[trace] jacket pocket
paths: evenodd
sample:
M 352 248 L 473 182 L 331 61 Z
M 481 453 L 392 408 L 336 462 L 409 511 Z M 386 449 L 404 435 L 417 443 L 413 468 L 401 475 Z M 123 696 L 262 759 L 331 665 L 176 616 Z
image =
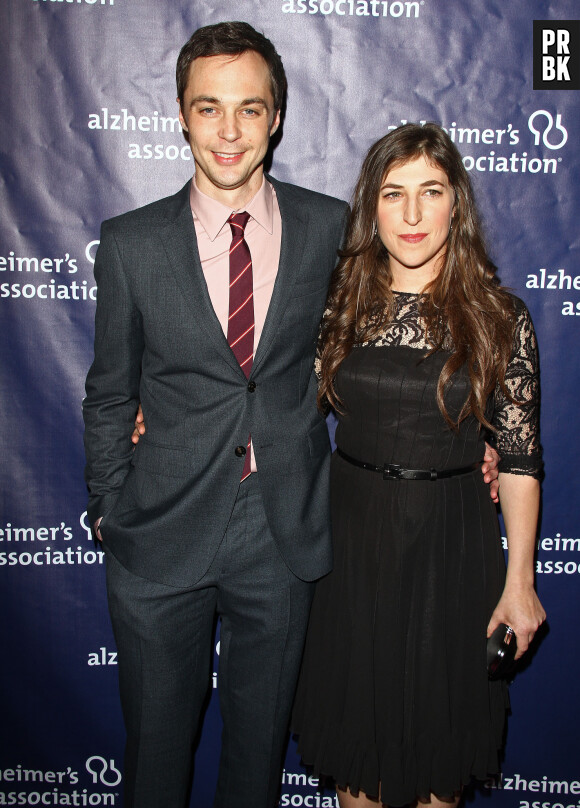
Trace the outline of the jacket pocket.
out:
M 179 449 L 175 447 L 156 445 L 142 438 L 136 448 L 131 461 L 136 470 L 144 470 L 149 473 L 169 477 L 181 478 L 195 474 L 197 466 L 194 451 L 186 449 Z

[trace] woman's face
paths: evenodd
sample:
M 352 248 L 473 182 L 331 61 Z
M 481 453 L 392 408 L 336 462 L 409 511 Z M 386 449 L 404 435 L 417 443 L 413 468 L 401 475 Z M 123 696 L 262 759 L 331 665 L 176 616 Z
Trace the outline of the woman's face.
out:
M 377 207 L 377 232 L 389 255 L 394 289 L 399 291 L 418 292 L 437 275 L 441 268 L 454 210 L 455 194 L 444 171 L 421 156 L 408 162 L 393 168 L 387 173 L 381 186 Z

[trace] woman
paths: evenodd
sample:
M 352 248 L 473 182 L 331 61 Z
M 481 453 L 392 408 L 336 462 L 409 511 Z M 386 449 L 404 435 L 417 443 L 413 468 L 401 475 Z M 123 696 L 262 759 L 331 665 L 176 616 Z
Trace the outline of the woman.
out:
M 345 248 L 334 274 L 321 333 L 319 406 L 330 403 L 339 417 L 331 475 L 334 571 L 317 585 L 293 719 L 302 758 L 317 774 L 333 776 L 342 808 L 382 804 L 397 806 L 414 802 L 454 805 L 471 777 L 485 778 L 497 772 L 508 698 L 506 682 L 487 680 L 486 638 L 501 621 L 514 628 L 521 657 L 545 615 L 533 587 L 533 556 L 539 501 L 538 367 L 534 329 L 524 304 L 500 287 L 480 236 L 469 180 L 458 151 L 440 126 L 407 124 L 388 134 L 369 150 L 356 188 Z M 496 513 L 479 470 L 487 429 L 496 435 L 500 457 L 500 499 L 508 538 L 509 561 L 506 575 Z

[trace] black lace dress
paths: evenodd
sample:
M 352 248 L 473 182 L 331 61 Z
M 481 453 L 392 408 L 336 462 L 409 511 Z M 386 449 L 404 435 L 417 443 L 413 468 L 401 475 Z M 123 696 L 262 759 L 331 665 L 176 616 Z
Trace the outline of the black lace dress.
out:
M 489 682 L 486 671 L 486 627 L 504 586 L 505 566 L 495 507 L 480 471 L 433 481 L 383 480 L 382 475 L 352 465 L 334 453 L 331 469 L 331 496 L 334 555 L 333 571 L 317 584 L 292 724 L 303 760 L 320 776 L 330 775 L 339 785 L 377 797 L 387 805 L 400 806 L 419 798 L 451 796 L 474 776 L 483 779 L 497 771 L 508 699 L 505 682 Z M 355 458 L 379 466 L 386 462 L 408 467 L 440 470 L 467 466 L 483 458 L 485 436 L 473 417 L 463 421 L 458 433 L 447 428 L 435 400 L 436 384 L 447 354 L 442 351 L 425 359 L 426 348 L 416 295 L 396 293 L 397 314 L 380 339 L 355 347 L 340 368 L 336 386 L 347 414 L 340 416 L 335 439 L 340 450 Z M 541 466 L 538 419 L 538 366 L 535 336 L 527 308 L 516 298 L 517 322 L 513 352 L 506 379 L 509 391 L 525 405 L 516 407 L 498 391 L 489 403 L 489 417 L 497 429 L 502 471 L 539 477 Z M 457 413 L 466 397 L 467 378 L 459 372 L 445 399 L 450 414 Z

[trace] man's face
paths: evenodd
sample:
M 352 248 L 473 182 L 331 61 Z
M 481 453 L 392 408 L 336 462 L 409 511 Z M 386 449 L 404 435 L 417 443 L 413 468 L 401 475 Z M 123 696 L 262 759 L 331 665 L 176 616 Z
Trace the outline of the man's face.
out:
M 279 126 L 280 114 L 274 107 L 269 71 L 265 60 L 256 51 L 248 51 L 238 56 L 215 56 L 198 58 L 192 62 L 179 116 L 181 125 L 187 133 L 196 166 L 196 184 L 202 192 L 236 209 L 241 207 L 253 197 L 261 185 L 263 176 L 263 161 L 267 151 L 270 137 Z

